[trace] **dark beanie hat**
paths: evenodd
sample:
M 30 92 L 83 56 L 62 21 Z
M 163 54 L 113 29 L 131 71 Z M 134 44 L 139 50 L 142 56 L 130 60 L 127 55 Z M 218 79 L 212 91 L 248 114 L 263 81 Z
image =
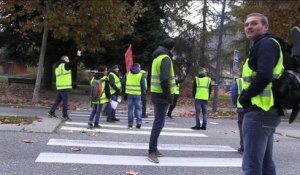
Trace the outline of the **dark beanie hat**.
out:
M 163 40 L 160 44 L 162 46 L 168 49 L 169 50 L 170 50 L 174 47 L 175 43 L 173 39 L 171 38 L 167 38 Z

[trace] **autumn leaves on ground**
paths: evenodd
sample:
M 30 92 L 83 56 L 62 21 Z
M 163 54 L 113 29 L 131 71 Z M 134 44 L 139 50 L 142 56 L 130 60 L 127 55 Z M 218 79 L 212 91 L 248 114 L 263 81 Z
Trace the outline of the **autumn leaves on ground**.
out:
M 0 81 L 0 94 L 1 98 L 0 100 L 1 104 L 16 106 L 24 106 L 49 107 L 51 106 L 56 95 L 56 90 L 40 90 L 40 99 L 37 103 L 32 102 L 32 95 L 34 87 L 33 85 L 15 84 L 8 85 L 6 81 Z M 191 89 L 187 87 L 183 87 L 181 94 L 178 100 L 177 105 L 172 114 L 175 117 L 195 117 L 194 100 L 191 95 Z M 212 109 L 213 104 L 212 99 L 209 102 L 210 109 L 209 114 L 209 118 L 221 118 L 236 119 L 236 113 L 234 108 L 232 108 L 230 98 L 226 98 L 219 98 L 218 107 L 218 112 L 213 112 Z M 69 107 L 70 110 L 75 110 L 81 106 L 88 108 L 88 105 L 83 105 L 89 103 L 89 86 L 81 87 L 71 90 L 69 100 L 70 98 Z M 147 113 L 153 116 L 153 107 L 151 101 L 150 93 L 148 93 L 147 106 Z M 120 105 L 120 111 L 126 111 L 126 102 L 122 101 L 124 105 Z

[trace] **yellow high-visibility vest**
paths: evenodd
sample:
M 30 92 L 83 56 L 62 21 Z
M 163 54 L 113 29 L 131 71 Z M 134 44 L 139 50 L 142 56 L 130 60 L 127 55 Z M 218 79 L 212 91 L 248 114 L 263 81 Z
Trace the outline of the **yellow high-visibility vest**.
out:
M 211 80 L 212 79 L 208 77 L 204 77 L 200 78 L 199 77 L 195 77 L 196 83 L 196 90 L 195 99 L 208 100 L 209 98 L 209 88 Z
M 65 67 L 65 63 L 61 63 L 55 70 L 56 80 L 56 86 L 57 90 L 68 89 L 72 89 L 72 83 L 71 70 L 66 70 Z
M 126 85 L 125 90 L 126 88 L 125 92 L 126 94 L 135 95 L 141 95 L 141 83 L 142 75 L 144 74 L 140 73 L 134 74 L 130 72 L 127 74 L 126 81 Z
M 165 58 L 168 59 L 170 59 L 171 64 L 170 73 L 171 77 L 170 78 L 171 94 L 175 94 L 176 89 L 175 88 L 176 84 L 175 81 L 175 77 L 173 65 L 171 58 L 167 55 L 160 55 L 154 59 L 152 63 L 151 78 L 151 89 L 150 87 L 151 92 L 162 93 L 161 83 L 160 76 L 160 72 L 162 60 Z

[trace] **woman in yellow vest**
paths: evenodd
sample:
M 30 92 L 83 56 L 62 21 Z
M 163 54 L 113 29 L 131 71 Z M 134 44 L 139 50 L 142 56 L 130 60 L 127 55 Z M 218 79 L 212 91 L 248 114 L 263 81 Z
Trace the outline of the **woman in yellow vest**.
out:
M 91 99 L 92 111 L 89 118 L 88 125 L 89 128 L 95 127 L 96 128 L 100 128 L 99 122 L 100 118 L 100 116 L 103 105 L 109 102 L 109 98 L 110 96 L 108 79 L 106 75 L 107 75 L 107 67 L 105 66 L 100 66 L 98 70 L 95 74 L 91 81 L 91 93 L 90 97 Z M 94 120 L 94 124 L 93 126 L 93 122 Z M 95 121 L 94 119 L 95 116 Z
M 55 113 L 55 111 L 57 107 L 60 103 L 62 100 L 63 104 L 62 119 L 65 120 L 70 120 L 68 114 L 68 95 L 69 89 L 72 89 L 72 81 L 71 68 L 77 65 L 79 58 L 81 55 L 81 51 L 77 50 L 77 57 L 75 57 L 75 59 L 70 62 L 68 56 L 62 56 L 60 60 L 56 63 L 55 68 L 56 84 L 57 94 L 56 99 L 51 108 L 49 112 L 49 116 L 52 117 L 58 118 Z
M 206 75 L 206 71 L 204 68 L 200 68 L 198 72 L 198 76 L 196 76 L 193 82 L 193 96 L 195 100 L 196 121 L 196 125 L 191 129 L 197 130 L 201 130 L 199 129 L 206 130 L 208 117 L 208 100 L 210 96 L 211 92 L 211 78 L 207 76 Z M 200 126 L 200 114 L 201 110 L 203 115 L 202 126 Z
M 140 64 L 136 63 L 135 63 L 131 66 L 130 70 L 126 75 L 123 80 L 123 84 L 125 88 L 125 99 L 127 99 L 128 107 L 128 129 L 132 129 L 133 123 L 133 111 L 135 112 L 136 120 L 136 128 L 140 130 L 142 123 L 142 112 L 141 95 L 145 90 L 145 80 L 143 75 L 144 74 L 140 72 Z

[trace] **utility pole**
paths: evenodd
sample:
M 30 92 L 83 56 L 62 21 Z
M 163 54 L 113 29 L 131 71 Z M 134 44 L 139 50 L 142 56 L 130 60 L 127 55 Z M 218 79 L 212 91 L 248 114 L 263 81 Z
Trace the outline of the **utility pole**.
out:
M 220 81 L 221 63 L 220 58 L 221 60 L 222 43 L 222 39 L 224 32 L 224 22 L 225 14 L 226 0 L 223 0 L 222 3 L 222 10 L 220 26 L 219 31 L 219 40 L 217 48 L 217 52 L 216 69 L 216 74 L 215 72 L 216 77 L 215 81 L 214 92 L 213 107 L 213 111 L 216 112 L 218 107 L 218 94 Z

